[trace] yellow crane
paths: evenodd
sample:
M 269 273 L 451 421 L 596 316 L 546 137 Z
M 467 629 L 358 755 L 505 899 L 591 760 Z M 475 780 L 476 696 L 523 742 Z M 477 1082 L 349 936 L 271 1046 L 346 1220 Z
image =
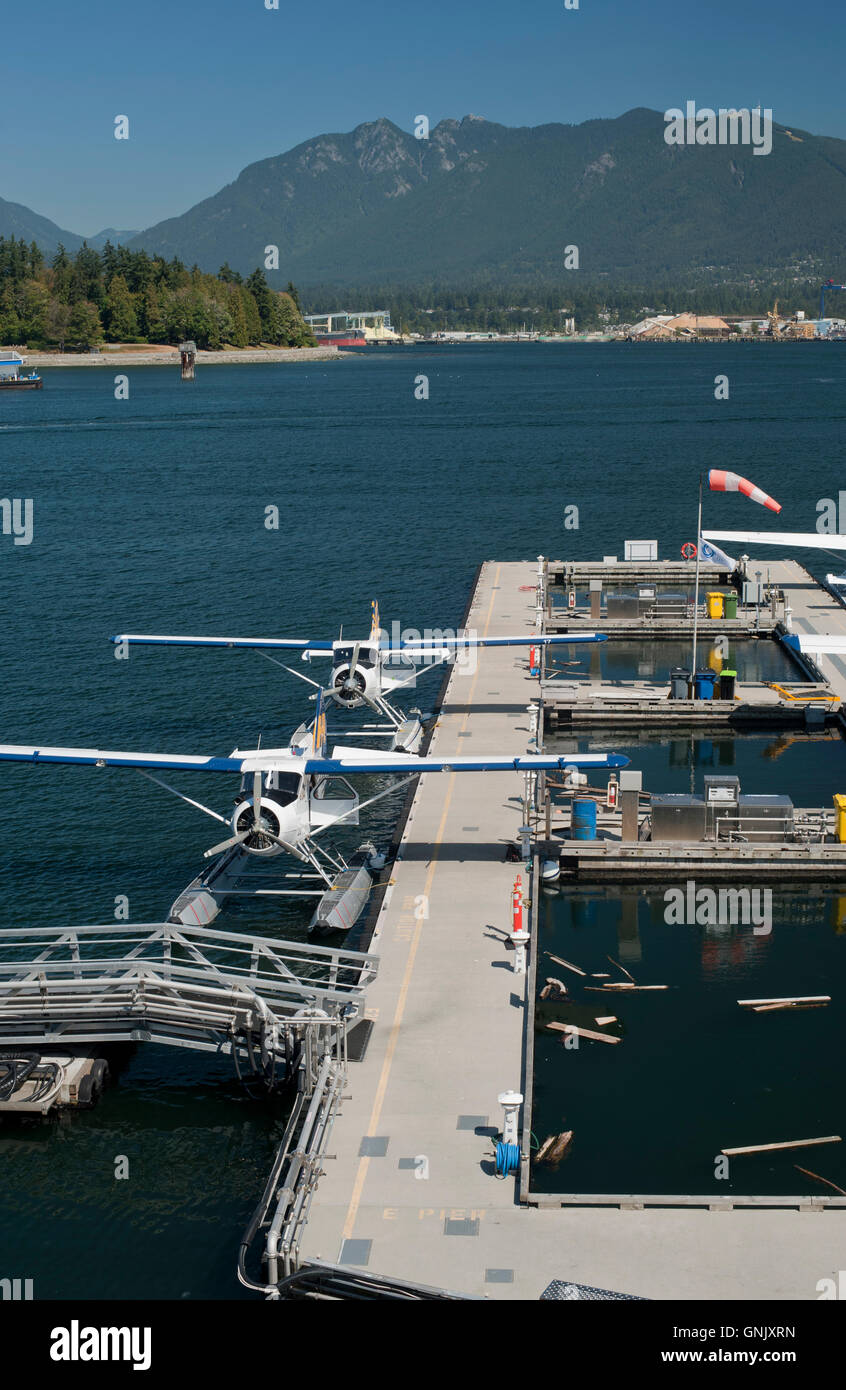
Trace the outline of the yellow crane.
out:
M 781 320 L 778 313 L 778 299 L 776 299 L 773 308 L 767 315 L 771 334 L 775 337 L 781 336 Z

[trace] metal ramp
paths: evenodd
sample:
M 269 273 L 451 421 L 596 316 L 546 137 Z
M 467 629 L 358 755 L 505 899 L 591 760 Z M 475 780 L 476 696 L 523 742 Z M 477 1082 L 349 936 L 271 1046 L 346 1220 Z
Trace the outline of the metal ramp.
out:
M 25 928 L 0 931 L 0 1046 L 43 1048 L 71 1043 L 146 1041 L 230 1055 L 273 1083 L 289 1077 L 305 1063 L 304 1089 L 309 1093 L 318 1079 L 321 1059 L 329 1052 L 344 1057 L 347 1026 L 360 1014 L 363 992 L 376 975 L 377 958 L 369 954 L 168 923 L 129 925 L 113 924 L 72 928 Z

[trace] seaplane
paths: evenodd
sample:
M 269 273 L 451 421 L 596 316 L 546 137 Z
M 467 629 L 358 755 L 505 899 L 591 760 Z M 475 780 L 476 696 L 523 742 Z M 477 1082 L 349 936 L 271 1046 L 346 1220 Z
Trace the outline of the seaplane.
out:
M 783 549 L 795 548 L 820 550 L 842 562 L 846 548 L 846 535 L 814 532 L 748 531 L 725 531 L 709 530 L 702 532 L 702 553 L 705 558 L 715 557 L 729 566 L 737 566 L 738 562 L 713 544 L 717 541 L 745 546 L 773 545 Z M 798 652 L 811 656 L 843 656 L 846 652 L 846 635 L 835 633 L 802 633 L 786 632 L 783 637 L 784 643 Z M 846 573 L 828 572 L 825 577 L 826 583 L 840 603 L 846 608 Z
M 378 602 L 373 601 L 370 633 L 366 638 L 329 640 L 144 634 L 124 633 L 110 638 L 116 644 L 252 649 L 314 688 L 313 700 L 320 694 L 344 711 L 369 707 L 386 723 L 365 728 L 356 738 L 379 734 L 391 736 L 391 749 L 416 753 L 422 737 L 423 727 L 419 710 L 406 714 L 387 698 L 416 681 L 421 663 L 426 671 L 480 647 L 539 647 L 605 642 L 606 635 L 591 632 L 559 635 L 479 637 L 466 634 L 448 635 L 438 632 L 430 639 L 392 641 L 381 627 Z M 303 662 L 331 658 L 332 668 L 327 683 L 316 681 L 270 655 L 272 649 L 299 651 Z
M 0 745 L 0 761 L 83 767 L 133 769 L 227 828 L 226 837 L 207 850 L 204 857 L 216 862 L 192 881 L 171 907 L 169 921 L 204 926 L 215 918 L 228 896 L 319 897 L 309 930 L 350 930 L 364 906 L 374 877 L 385 865 L 371 844 L 362 845 L 351 863 L 319 842 L 318 838 L 342 824 L 359 825 L 359 812 L 407 786 L 418 775 L 432 773 L 480 773 L 561 769 L 577 776 L 582 768 L 616 768 L 628 765 L 629 758 L 615 753 L 569 753 L 561 756 L 533 754 L 513 757 L 479 755 L 442 758 L 338 745 L 328 751 L 323 692 L 319 690 L 314 721 L 297 728 L 286 748 L 235 750 L 227 757 L 165 754 L 83 748 Z M 176 789 L 157 774 L 167 770 L 241 775 L 241 785 L 229 817 Z M 307 870 L 294 876 L 299 886 L 282 888 L 248 884 L 243 875 L 251 859 L 262 863 L 285 853 Z M 388 777 L 391 784 L 362 801 L 349 779 L 361 776 Z

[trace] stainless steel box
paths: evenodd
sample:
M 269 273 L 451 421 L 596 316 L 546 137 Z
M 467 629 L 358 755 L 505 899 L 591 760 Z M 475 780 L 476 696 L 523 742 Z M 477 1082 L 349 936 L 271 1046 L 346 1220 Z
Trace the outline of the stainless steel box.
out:
M 782 795 L 751 794 L 740 796 L 738 812 L 741 834 L 750 842 L 774 842 L 792 841 L 794 837 L 794 808 L 791 798 Z
M 651 805 L 653 842 L 690 842 L 705 839 L 706 807 L 703 799 L 686 794 L 653 794 Z

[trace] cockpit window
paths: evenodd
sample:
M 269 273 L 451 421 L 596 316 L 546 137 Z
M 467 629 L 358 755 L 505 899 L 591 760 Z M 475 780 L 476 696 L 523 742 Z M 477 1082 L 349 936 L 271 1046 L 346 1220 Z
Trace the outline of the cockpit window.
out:
M 281 805 L 287 805 L 297 799 L 300 781 L 299 775 L 295 773 L 277 772 L 270 775 L 268 779 L 268 791 L 273 793 L 273 798 Z
M 351 663 L 355 649 L 354 645 L 334 647 L 334 665 L 339 666 Z M 376 655 L 374 648 L 359 646 L 357 665 L 369 669 L 375 665 Z

